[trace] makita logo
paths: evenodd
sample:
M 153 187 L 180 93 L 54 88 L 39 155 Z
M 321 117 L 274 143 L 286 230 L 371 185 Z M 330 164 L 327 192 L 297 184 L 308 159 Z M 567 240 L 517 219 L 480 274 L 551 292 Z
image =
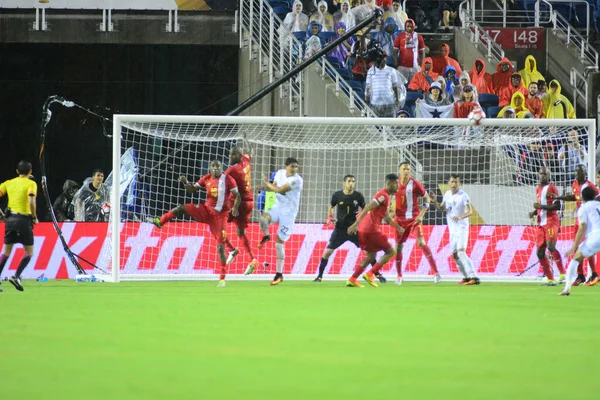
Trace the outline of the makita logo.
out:
M 121 259 L 119 263 L 123 273 L 129 274 L 142 273 L 176 274 L 181 273 L 215 273 L 218 267 L 216 245 L 206 225 L 193 222 L 185 223 L 168 223 L 161 231 L 150 224 L 140 223 L 122 223 L 121 228 Z M 534 243 L 536 228 L 527 226 L 470 226 L 468 252 L 479 274 L 513 275 L 537 262 Z M 331 228 L 318 224 L 295 224 L 294 233 L 286 244 L 286 259 L 283 273 L 314 274 L 332 232 Z M 49 278 L 73 278 L 76 274 L 50 222 L 35 226 L 35 254 L 24 274 L 24 278 L 35 278 L 43 274 Z M 73 251 L 85 259 L 105 268 L 111 263 L 111 249 L 107 223 L 62 223 L 61 227 L 64 237 Z M 423 226 L 425 236 L 442 275 L 459 273 L 451 257 L 448 229 L 445 225 Z M 361 251 L 351 243 L 346 243 L 338 249 L 330 259 L 327 273 L 349 274 L 362 257 Z M 405 273 L 428 274 L 429 266 L 413 237 L 404 244 L 403 257 Z M 275 246 L 273 241 L 260 251 L 255 247 L 262 235 L 257 224 L 252 224 L 246 229 L 258 261 L 270 263 L 272 270 L 275 265 Z M 233 245 L 240 248 L 241 253 L 229 267 L 229 273 L 242 274 L 250 260 L 243 250 L 232 224 L 228 224 L 227 235 Z M 570 248 L 575 232 L 574 227 L 562 227 L 557 244 L 558 250 L 563 254 Z M 9 276 L 16 270 L 23 251 L 21 246 L 16 246 L 2 276 Z M 384 225 L 383 230 L 395 246 L 394 230 Z M 526 275 L 537 275 L 538 269 L 533 267 Z M 385 272 L 395 268 L 392 261 L 386 266 Z M 270 226 L 271 234 L 275 235 L 275 226 Z M 83 260 L 81 266 L 91 270 Z

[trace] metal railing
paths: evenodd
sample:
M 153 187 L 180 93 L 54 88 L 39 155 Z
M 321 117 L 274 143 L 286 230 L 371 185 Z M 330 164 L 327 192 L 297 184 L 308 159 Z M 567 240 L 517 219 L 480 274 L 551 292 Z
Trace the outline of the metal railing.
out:
M 475 0 L 464 0 L 459 7 L 459 13 L 462 24 L 462 31 L 470 33 L 470 40 L 475 46 L 482 45 L 485 47 L 488 61 L 498 63 L 504 56 L 504 51 L 501 46 L 492 39 L 486 30 L 483 29 L 475 19 Z
M 570 81 L 571 89 L 573 92 L 573 105 L 577 106 L 577 101 L 579 97 L 583 98 L 584 107 L 585 111 L 585 117 L 587 118 L 589 114 L 588 113 L 589 109 L 588 102 L 589 97 L 588 84 L 587 80 L 576 68 L 571 68 L 570 73 Z
M 282 76 L 302 62 L 303 48 L 302 43 L 282 25 L 281 19 L 276 15 L 268 2 L 264 0 L 240 0 L 238 14 L 240 42 L 240 47 L 248 46 L 250 60 L 258 59 L 261 72 L 268 72 L 269 83 Z M 338 96 L 344 96 L 347 100 L 349 110 L 357 109 L 366 117 L 376 117 L 368 105 L 361 99 L 328 61 L 323 57 L 314 68 L 320 68 L 322 77 L 328 76 L 336 85 L 335 90 Z M 304 93 L 303 74 L 299 73 L 297 77 L 289 80 L 279 92 L 280 99 L 288 96 L 290 111 L 297 111 L 302 117 L 304 110 Z
M 576 46 L 577 54 L 582 63 L 586 64 L 596 71 L 598 70 L 599 57 L 598 53 L 580 33 L 573 27 L 569 23 L 560 13 L 554 11 L 552 15 L 552 30 L 554 34 L 561 34 L 564 41 L 567 46 Z

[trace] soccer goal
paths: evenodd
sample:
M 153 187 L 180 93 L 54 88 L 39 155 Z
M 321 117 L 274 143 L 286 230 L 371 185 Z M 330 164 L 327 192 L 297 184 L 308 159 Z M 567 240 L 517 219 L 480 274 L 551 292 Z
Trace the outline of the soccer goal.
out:
M 211 159 L 220 159 L 225 170 L 229 165 L 229 151 L 235 145 L 252 155 L 252 186 L 256 188 L 263 178 L 283 167 L 284 160 L 290 156 L 298 158 L 304 183 L 299 214 L 291 238 L 286 243 L 285 279 L 299 279 L 313 277 L 333 229 L 325 224 L 332 193 L 343 189 L 343 177 L 348 174 L 356 176 L 357 188 L 368 201 L 383 186 L 386 173 L 397 173 L 400 162 L 409 161 L 414 176 L 441 200 L 451 173 L 458 174 L 473 206 L 467 250 L 482 280 L 510 281 L 514 280 L 531 281 L 540 280 L 535 245 L 535 227 L 528 215 L 536 201 L 539 168 L 543 165 L 550 167 L 552 180 L 561 192 L 569 192 L 575 164 L 585 163 L 590 181 L 595 181 L 596 163 L 596 129 L 594 120 L 485 119 L 476 127 L 465 119 L 370 119 L 115 115 L 113 130 L 113 175 L 112 198 L 111 220 L 106 241 L 98 261 L 110 274 L 106 279 L 116 282 L 123 280 L 158 280 L 215 279 L 218 268 L 216 245 L 206 225 L 197 223 L 186 217 L 169 223 L 161 231 L 148 221 L 181 204 L 204 202 L 203 192 L 188 194 L 178 179 L 181 175 L 194 182 L 207 173 Z M 272 195 L 254 190 L 255 210 L 247 233 L 260 266 L 250 277 L 242 275 L 249 261 L 232 224 L 227 225 L 227 237 L 241 252 L 228 269 L 228 279 L 270 279 L 275 270 L 275 246 L 273 240 L 260 250 L 256 247 L 262 236 L 257 221 L 261 211 L 270 208 Z M 459 273 L 452 259 L 445 216 L 432 208 L 425 216 L 423 230 L 442 277 L 449 280 L 459 279 Z M 326 279 L 346 279 L 362 256 L 360 250 L 348 241 L 329 258 Z M 429 266 L 413 235 L 403 246 L 404 275 L 406 280 L 429 280 Z M 574 237 L 575 204 L 562 204 L 560 233 L 557 247 L 563 255 Z M 395 265 L 391 261 L 382 272 L 395 277 Z M 391 227 L 383 225 L 391 242 L 396 242 Z

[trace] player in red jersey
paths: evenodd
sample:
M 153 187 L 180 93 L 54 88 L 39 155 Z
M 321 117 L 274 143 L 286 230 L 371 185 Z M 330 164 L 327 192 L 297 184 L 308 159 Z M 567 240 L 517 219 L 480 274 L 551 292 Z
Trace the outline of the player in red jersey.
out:
M 348 234 L 354 234 L 358 232 L 359 243 L 361 248 L 366 252 L 366 257 L 357 265 L 351 278 L 347 281 L 346 285 L 350 287 L 360 287 L 362 286 L 357 279 L 367 266 L 374 261 L 378 251 L 384 251 L 385 253 L 372 267 L 363 277 L 371 286 L 378 287 L 378 285 L 375 281 L 377 273 L 387 262 L 393 258 L 396 253 L 393 247 L 389 242 L 387 237 L 380 229 L 382 220 L 384 220 L 401 233 L 404 230 L 388 215 L 388 207 L 390 203 L 390 195 L 394 193 L 398 190 L 398 175 L 389 173 L 386 177 L 386 187 L 375 194 L 373 199 L 361 212 L 356 221 L 348 229 Z
M 422 184 L 411 176 L 411 168 L 409 163 L 405 161 L 399 165 L 399 173 L 400 177 L 399 188 L 396 194 L 395 222 L 403 228 L 403 233 L 397 233 L 396 236 L 397 241 L 396 256 L 397 279 L 395 283 L 400 286 L 403 282 L 402 267 L 402 255 L 403 245 L 410 236 L 412 231 L 416 231 L 417 242 L 429 262 L 431 271 L 434 276 L 434 283 L 439 283 L 441 278 L 438 272 L 435 260 L 428 245 L 424 239 L 422 225 L 423 218 L 429 207 L 430 197 Z M 419 204 L 418 199 L 423 197 L 423 208 L 419 210 Z
M 245 233 L 250 221 L 254 204 L 254 199 L 251 184 L 251 158 L 250 154 L 244 154 L 240 147 L 234 146 L 230 152 L 230 166 L 225 173 L 233 178 L 236 182 L 241 199 L 239 210 L 239 215 L 235 218 L 231 213 L 229 220 L 234 222 L 236 226 L 236 232 L 242 243 L 249 257 L 250 261 L 246 271 L 249 274 L 248 270 L 252 271 L 258 266 L 258 262 L 254 257 L 249 240 Z M 226 264 L 230 264 L 239 253 L 239 250 L 236 248 L 229 252 Z
M 554 199 L 558 196 L 558 190 L 554 184 L 550 182 L 550 172 L 548 168 L 542 167 L 539 171 L 539 184 L 536 189 L 537 202 L 533 204 L 534 211 L 529 213 L 530 218 L 537 217 L 538 226 L 536 236 L 536 240 L 537 254 L 539 261 L 548 280 L 545 286 L 556 286 L 550 263 L 546 255 L 546 248 L 551 252 L 553 261 L 555 261 L 560 274 L 559 281 L 564 281 L 564 270 L 562 262 L 562 256 L 555 247 L 560 226 L 560 219 L 557 211 L 560 210 L 560 201 Z
M 580 164 L 576 166 L 576 178 L 572 184 L 572 193 L 561 196 L 554 197 L 559 200 L 570 201 L 575 201 L 576 203 L 577 210 L 580 208 L 582 203 L 581 198 L 581 191 L 587 187 L 593 188 L 598 195 L 599 193 L 597 186 L 587 179 L 587 173 L 585 165 Z M 593 256 L 587 259 L 589 267 L 592 273 L 592 274 L 587 282 L 584 274 L 583 273 L 583 263 L 579 263 L 577 271 L 577 278 L 572 285 L 575 286 L 585 283 L 586 286 L 595 286 L 600 280 L 597 273 L 596 267 L 595 256 Z M 577 220 L 575 225 L 576 231 L 579 225 L 579 221 Z
M 180 205 L 164 214 L 161 218 L 154 218 L 153 223 L 159 229 L 172 219 L 188 215 L 196 221 L 209 225 L 211 233 L 217 242 L 217 249 L 221 266 L 218 287 L 225 287 L 226 263 L 225 246 L 233 247 L 228 242 L 225 229 L 226 220 L 229 212 L 234 216 L 238 217 L 241 198 L 235 180 L 223 172 L 221 162 L 217 160 L 212 160 L 209 169 L 210 173 L 205 175 L 197 183 L 191 183 L 184 177 L 180 177 L 179 181 L 184 184 L 187 192 L 195 192 L 204 187 L 206 191 L 206 199 L 204 204 L 190 204 Z M 232 208 L 230 198 L 231 193 L 236 197 Z

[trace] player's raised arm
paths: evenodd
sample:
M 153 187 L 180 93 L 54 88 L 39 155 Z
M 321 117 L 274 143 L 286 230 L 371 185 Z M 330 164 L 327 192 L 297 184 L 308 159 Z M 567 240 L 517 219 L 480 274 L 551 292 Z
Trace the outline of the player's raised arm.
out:
M 355 234 L 358 230 L 358 226 L 364 217 L 371 211 L 375 209 L 380 206 L 380 203 L 379 203 L 374 200 L 367 204 L 366 206 L 361 212 L 358 216 L 355 222 L 349 227 L 347 232 L 350 234 Z
M 198 182 L 192 183 L 188 181 L 186 177 L 182 176 L 180 176 L 178 180 L 183 184 L 187 192 L 195 192 L 200 190 L 201 188 L 200 184 Z
M 439 203 L 437 199 L 437 196 L 434 191 L 429 192 L 429 193 L 431 204 L 433 204 L 437 211 L 444 212 L 446 211 L 446 208 L 445 201 L 442 201 L 442 203 Z
M 287 183 L 280 187 L 275 184 L 270 182 L 267 177 L 263 175 L 263 188 L 266 190 L 281 194 L 287 193 L 288 192 L 292 190 L 291 184 Z
M 549 196 L 557 200 L 568 201 L 576 201 L 576 199 L 573 193 L 568 193 L 562 196 L 557 195 L 559 194 L 554 193 L 550 193 Z

